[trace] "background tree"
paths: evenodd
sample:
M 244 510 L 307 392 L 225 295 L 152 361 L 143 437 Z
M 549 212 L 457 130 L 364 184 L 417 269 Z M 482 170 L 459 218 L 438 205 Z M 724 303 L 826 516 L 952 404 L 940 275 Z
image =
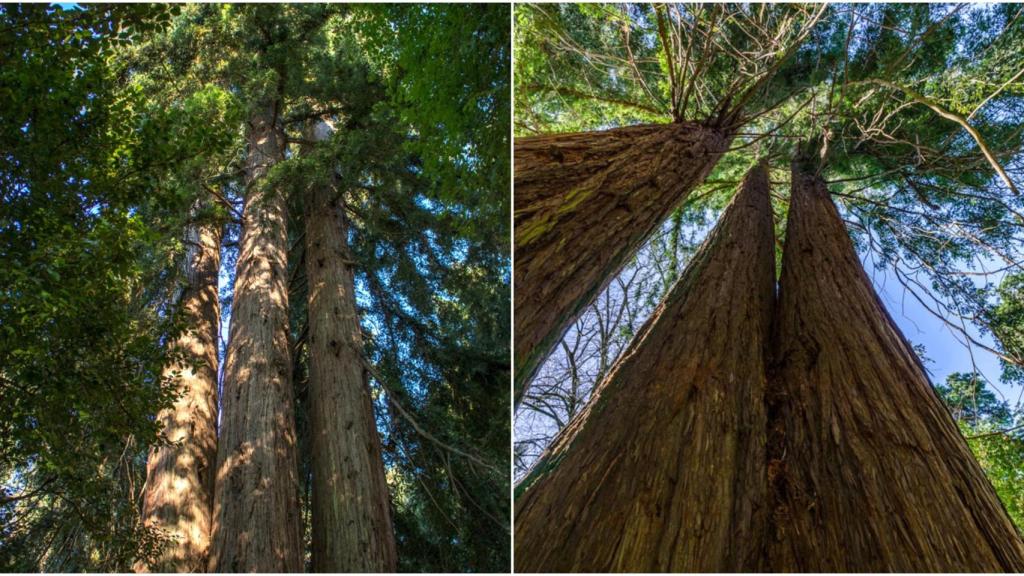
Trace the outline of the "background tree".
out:
M 977 374 L 955 373 L 948 376 L 945 383 L 936 386 L 936 390 L 951 412 L 979 463 L 992 483 L 1008 513 L 1019 531 L 1024 530 L 1024 504 L 1022 486 L 1024 479 L 1024 426 L 1020 407 L 1012 408 L 1007 401 L 998 399 L 992 391 L 986 388 L 984 379 Z

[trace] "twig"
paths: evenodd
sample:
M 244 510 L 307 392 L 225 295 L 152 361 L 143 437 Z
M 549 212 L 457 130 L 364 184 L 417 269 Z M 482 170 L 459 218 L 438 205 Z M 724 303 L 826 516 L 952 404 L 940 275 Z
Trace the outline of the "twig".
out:
M 994 436 L 999 435 L 1007 435 L 1012 432 L 1017 430 L 1024 429 L 1024 424 L 1023 424 L 1006 429 L 999 430 L 987 433 L 964 437 L 969 440 L 982 438 Z
M 913 100 L 926 106 L 945 119 L 955 122 L 965 129 L 973 138 L 990 164 L 1014 195 L 1019 195 L 1019 191 L 1010 179 L 997 160 L 980 133 L 960 114 L 944 109 L 935 102 L 909 88 L 881 79 L 868 79 L 863 82 L 872 83 L 892 89 L 901 91 Z

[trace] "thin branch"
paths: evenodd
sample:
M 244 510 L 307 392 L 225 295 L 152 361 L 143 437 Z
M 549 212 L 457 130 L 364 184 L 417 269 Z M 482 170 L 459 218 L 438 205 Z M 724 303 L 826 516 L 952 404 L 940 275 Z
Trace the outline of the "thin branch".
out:
M 388 385 L 388 381 L 381 376 L 374 365 L 360 354 L 360 358 L 364 367 L 381 385 L 388 393 L 390 403 L 396 410 L 414 429 L 421 437 L 450 452 L 468 459 L 496 473 L 501 474 L 501 470 L 492 464 L 485 461 L 474 455 L 443 442 L 424 429 L 398 401 L 394 392 Z
M 960 114 L 948 110 L 942 107 L 934 101 L 913 90 L 886 80 L 878 79 L 868 79 L 863 82 L 872 83 L 902 92 L 915 101 L 928 107 L 940 116 L 948 120 L 955 122 L 965 129 L 973 138 L 990 164 L 1014 195 L 1019 195 L 1019 191 L 1010 179 L 997 160 L 980 133 Z
M 1023 424 L 1006 429 L 981 434 L 964 437 L 969 440 L 982 438 L 1000 435 L 1009 435 L 1009 433 L 1019 430 L 1024 429 L 1024 424 Z
M 666 115 L 666 112 L 648 105 L 624 99 L 603 96 L 595 94 L 591 94 L 569 87 L 544 85 L 535 83 L 521 87 L 524 90 L 537 92 L 542 91 L 551 91 L 563 96 L 568 96 L 583 99 L 588 99 L 613 104 L 635 108 L 655 115 L 662 116 Z

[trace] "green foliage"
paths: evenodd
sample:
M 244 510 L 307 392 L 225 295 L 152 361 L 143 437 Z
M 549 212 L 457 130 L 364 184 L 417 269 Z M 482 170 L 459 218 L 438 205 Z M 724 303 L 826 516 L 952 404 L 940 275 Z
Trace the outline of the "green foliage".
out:
M 510 566 L 509 517 L 509 287 L 509 8 L 502 5 L 398 5 L 369 7 L 354 16 L 368 52 L 368 64 L 385 82 L 387 99 L 376 106 L 372 121 L 397 127 L 389 139 L 401 148 L 375 147 L 338 155 L 345 162 L 338 172 L 348 179 L 370 172 L 360 183 L 369 193 L 348 200 L 355 215 L 352 247 L 367 296 L 364 324 L 371 338 L 367 349 L 396 398 L 430 434 L 473 455 L 470 460 L 427 440 L 390 409 L 387 459 L 392 465 L 400 569 L 404 571 L 504 571 Z M 369 125 L 364 139 L 344 138 L 345 146 L 382 139 L 383 127 Z
M 809 59 L 797 57 L 802 37 L 815 31 L 814 24 L 820 17 L 817 8 L 797 5 L 695 4 L 524 4 L 516 6 L 516 76 L 517 134 L 600 129 L 621 125 L 686 120 L 733 128 L 740 117 L 757 114 L 769 102 L 792 95 L 793 89 L 820 81 L 820 59 L 811 66 Z
M 1018 529 L 1024 532 L 1024 411 L 1013 409 L 1004 401 L 999 400 L 992 392 L 986 389 L 979 374 L 954 373 L 949 376 L 945 384 L 937 386 L 936 390 L 951 411 L 977 460 L 981 465 Z
M 648 5 L 630 5 L 623 9 L 637 13 L 637 18 L 629 18 L 619 8 L 608 5 L 580 4 L 521 4 L 516 6 L 516 80 L 517 132 L 529 133 L 549 127 L 557 127 L 556 131 L 573 131 L 646 122 L 666 121 L 670 116 L 661 69 L 656 35 L 647 19 L 653 11 Z M 627 68 L 620 58 L 629 49 L 639 63 L 636 69 Z M 636 81 L 627 81 L 635 73 Z
M 0 473 L 5 491 L 0 502 L 0 564 L 4 570 L 127 570 L 136 554 L 145 554 L 157 544 L 156 536 L 138 526 L 136 506 L 141 447 L 158 441 L 151 414 L 171 400 L 173 392 L 162 385 L 161 369 L 166 359 L 162 341 L 176 329 L 146 299 L 153 274 L 143 263 L 160 252 L 162 240 L 137 213 L 137 206 L 153 192 L 152 181 L 139 173 L 160 158 L 138 134 L 138 118 L 131 96 L 118 94 L 106 62 L 114 46 L 154 29 L 161 11 L 145 7 L 105 8 L 72 13 L 40 6 L 0 6 L 0 28 L 6 30 L 0 74 L 0 231 L 0 369 Z
M 990 311 L 990 320 L 989 327 L 1010 359 L 1024 357 L 1024 274 L 1017 273 L 1005 276 L 998 288 L 996 302 Z M 1002 378 L 1004 382 L 1024 385 L 1024 366 L 1002 359 Z
M 414 157 L 429 199 L 459 210 L 450 210 L 460 234 L 474 239 L 507 257 L 510 251 L 509 230 L 506 215 L 510 211 L 509 182 L 510 169 L 508 124 L 512 121 L 509 88 L 510 62 L 509 29 L 509 7 L 505 5 L 436 5 L 382 6 L 368 7 L 360 15 L 359 29 L 366 42 L 372 67 L 386 77 L 391 100 L 401 122 L 410 128 L 411 139 L 404 146 Z M 474 224 L 481 219 L 495 224 L 482 229 Z

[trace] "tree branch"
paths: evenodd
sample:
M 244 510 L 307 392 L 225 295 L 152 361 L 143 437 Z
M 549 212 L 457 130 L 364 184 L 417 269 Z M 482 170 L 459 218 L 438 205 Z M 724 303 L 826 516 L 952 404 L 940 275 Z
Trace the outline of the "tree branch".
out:
M 864 81 L 903 92 L 914 101 L 926 106 L 945 119 L 955 122 L 965 129 L 973 138 L 990 164 L 1014 195 L 1019 195 L 1019 191 L 1010 179 L 997 160 L 980 133 L 960 114 L 947 110 L 934 101 L 913 90 L 883 79 L 869 79 Z

